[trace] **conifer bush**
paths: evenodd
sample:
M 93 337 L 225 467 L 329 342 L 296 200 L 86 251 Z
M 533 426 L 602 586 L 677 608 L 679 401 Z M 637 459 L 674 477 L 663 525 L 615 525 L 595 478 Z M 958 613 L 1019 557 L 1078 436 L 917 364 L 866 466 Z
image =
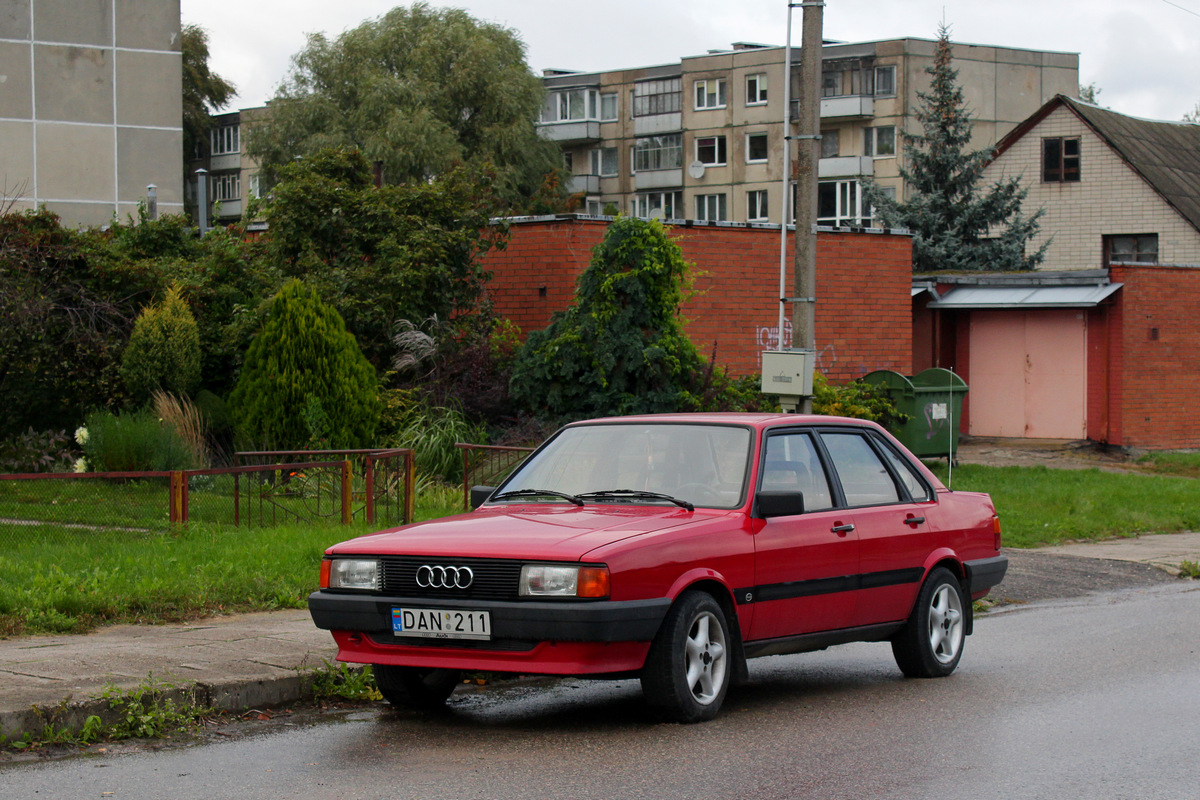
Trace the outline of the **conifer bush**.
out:
M 198 328 L 195 318 L 176 287 L 172 287 L 160 303 L 154 304 L 144 309 L 136 321 L 122 360 L 121 376 L 135 405 L 144 405 L 156 390 L 179 396 L 190 396 L 199 385 L 201 353 Z
M 275 449 L 300 449 L 311 439 L 304 412 L 316 399 L 327 416 L 330 445 L 336 448 L 370 447 L 381 411 L 376 376 L 338 312 L 322 301 L 315 290 L 294 278 L 273 299 L 265 326 L 249 346 L 244 365 L 228 402 L 241 440 L 248 446 Z

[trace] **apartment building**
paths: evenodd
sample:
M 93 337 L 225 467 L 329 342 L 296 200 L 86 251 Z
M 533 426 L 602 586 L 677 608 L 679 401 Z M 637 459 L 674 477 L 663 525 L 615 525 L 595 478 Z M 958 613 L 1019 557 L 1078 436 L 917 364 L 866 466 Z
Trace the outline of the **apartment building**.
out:
M 196 155 L 188 164 L 185 180 L 185 192 L 188 215 L 197 218 L 199 184 L 197 170 L 203 169 L 206 173 L 208 224 L 227 224 L 240 220 L 250 199 L 261 196 L 259 185 L 259 165 L 245 150 L 247 130 L 264 117 L 268 110 L 265 105 L 222 114 L 213 115 L 207 142 L 202 143 L 205 152 Z
M 729 51 L 714 51 L 665 65 L 590 73 L 549 70 L 543 78 L 548 93 L 539 126 L 542 135 L 560 144 L 572 176 L 571 191 L 583 196 L 582 210 L 590 214 L 621 213 L 650 217 L 777 224 L 783 219 L 784 47 L 736 42 Z M 825 43 L 822 54 L 818 218 L 822 226 L 870 227 L 872 211 L 863 199 L 862 181 L 873 178 L 886 192 L 904 198 L 902 133 L 922 131 L 915 115 L 919 93 L 927 90 L 936 41 L 907 38 L 863 43 Z M 973 147 L 991 146 L 1056 94 L 1078 96 L 1078 55 L 955 43 L 953 62 L 974 120 Z M 799 49 L 794 49 L 791 99 L 797 96 Z
M 47 207 L 70 225 L 101 225 L 115 217 L 136 217 L 138 204 L 147 199 L 149 185 L 155 185 L 159 213 L 182 212 L 182 182 L 179 174 L 182 152 L 182 109 L 179 1 L 173 0 L 7 0 L 0 2 L 0 201 L 17 210 Z

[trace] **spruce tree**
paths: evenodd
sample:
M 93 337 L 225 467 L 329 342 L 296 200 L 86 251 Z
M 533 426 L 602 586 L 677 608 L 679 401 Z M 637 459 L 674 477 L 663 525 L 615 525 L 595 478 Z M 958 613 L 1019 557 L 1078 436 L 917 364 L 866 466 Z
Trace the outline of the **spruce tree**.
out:
M 162 302 L 145 308 L 136 321 L 122 360 L 121 376 L 132 399 L 137 406 L 146 403 L 156 388 L 178 396 L 188 396 L 198 387 L 200 376 L 201 350 L 197 322 L 177 287 L 171 287 Z
M 246 444 L 274 449 L 299 449 L 311 439 L 304 412 L 318 403 L 325 413 L 331 447 L 370 447 L 381 410 L 376 376 L 338 312 L 323 302 L 314 290 L 294 278 L 274 297 L 266 324 L 250 345 L 238 382 L 229 400 L 237 430 Z
M 905 203 L 885 196 L 876 184 L 867 185 L 866 196 L 884 227 L 909 229 L 913 234 L 913 268 L 915 272 L 954 271 L 1008 271 L 1033 269 L 1043 260 L 1047 244 L 1027 255 L 1026 244 L 1037 234 L 1042 210 L 1026 217 L 1020 207 L 1027 194 L 1016 177 L 997 182 L 984 193 L 977 192 L 977 184 L 992 155 L 992 149 L 968 151 L 972 125 L 961 87 L 951 63 L 952 53 L 948 28 L 940 26 L 934 61 L 925 71 L 933 78 L 929 92 L 917 92 L 920 102 L 915 114 L 925 134 L 904 134 L 905 167 L 899 169 L 911 195 Z

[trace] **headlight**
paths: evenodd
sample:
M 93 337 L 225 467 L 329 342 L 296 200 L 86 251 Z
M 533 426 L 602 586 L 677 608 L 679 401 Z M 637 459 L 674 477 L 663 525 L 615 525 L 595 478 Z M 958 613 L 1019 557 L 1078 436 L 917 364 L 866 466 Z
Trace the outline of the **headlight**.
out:
M 601 598 L 608 597 L 610 592 L 610 579 L 608 567 L 599 566 L 526 564 L 522 568 L 520 579 L 520 595 L 532 597 L 560 597 Z
M 328 588 L 335 589 L 344 589 L 377 591 L 381 588 L 380 569 L 380 562 L 376 559 L 366 559 L 335 558 L 327 561 L 328 565 Z

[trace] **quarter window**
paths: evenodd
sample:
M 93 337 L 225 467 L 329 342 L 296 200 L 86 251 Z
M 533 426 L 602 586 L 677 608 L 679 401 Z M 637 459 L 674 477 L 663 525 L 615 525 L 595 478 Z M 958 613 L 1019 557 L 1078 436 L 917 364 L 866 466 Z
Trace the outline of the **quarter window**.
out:
M 1055 137 L 1042 139 L 1042 170 L 1043 182 L 1079 182 L 1081 174 L 1080 151 L 1080 138 Z
M 696 142 L 696 159 L 707 166 L 721 166 L 727 164 L 726 136 L 719 136 L 697 137 Z
M 892 466 L 902 485 L 908 493 L 911 500 L 915 502 L 923 502 L 933 499 L 929 488 L 909 462 L 896 453 L 888 446 L 881 443 L 880 449 L 884 452 L 885 460 Z
M 765 163 L 768 159 L 768 134 L 764 133 L 746 134 L 746 159 L 747 163 Z
M 715 79 L 699 80 L 695 81 L 695 110 L 701 110 L 722 108 L 726 106 L 726 83 L 724 79 L 714 78 Z
M 746 76 L 746 106 L 767 104 L 767 75 L 764 73 L 759 73 Z

